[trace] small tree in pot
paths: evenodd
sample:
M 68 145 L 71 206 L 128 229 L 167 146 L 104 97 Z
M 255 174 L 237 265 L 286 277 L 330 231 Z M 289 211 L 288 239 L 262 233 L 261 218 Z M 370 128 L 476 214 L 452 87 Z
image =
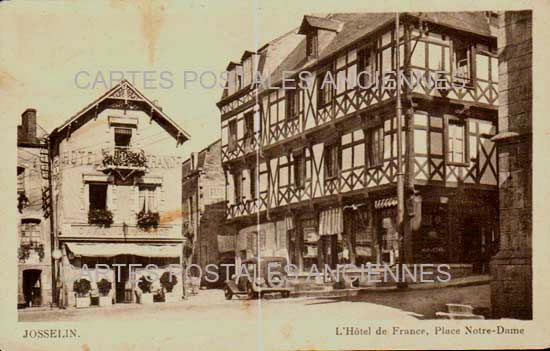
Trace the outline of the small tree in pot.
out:
M 164 272 L 161 277 L 160 280 L 163 289 L 164 301 L 167 302 L 174 302 L 180 300 L 180 296 L 178 296 L 177 292 L 173 292 L 174 286 L 177 285 L 178 281 L 177 277 L 169 272 Z
M 138 283 L 138 287 L 142 292 L 140 296 L 139 297 L 139 302 L 142 304 L 149 304 L 153 303 L 153 295 L 151 292 L 152 280 L 153 279 L 148 276 L 143 276 L 139 279 Z
M 86 279 L 83 278 L 73 283 L 73 290 L 76 296 L 76 307 L 79 308 L 89 307 L 91 304 L 91 298 L 90 296 L 91 286 L 90 282 Z
M 112 283 L 106 279 L 102 278 L 97 284 L 100 296 L 99 297 L 99 305 L 102 306 L 112 305 L 112 300 L 110 296 L 109 297 L 109 293 L 112 287 Z

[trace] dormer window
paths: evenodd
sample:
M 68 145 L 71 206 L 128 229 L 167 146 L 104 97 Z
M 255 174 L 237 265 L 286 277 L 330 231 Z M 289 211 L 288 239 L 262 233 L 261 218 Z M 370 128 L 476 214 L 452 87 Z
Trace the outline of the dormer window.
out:
M 319 57 L 320 50 L 319 43 L 319 33 L 322 32 L 325 34 L 330 33 L 336 33 L 341 31 L 342 27 L 342 23 L 331 19 L 327 17 L 320 17 L 305 15 L 299 28 L 298 33 L 306 36 L 306 55 L 308 59 L 316 58 Z
M 240 73 L 241 72 L 237 72 L 235 76 L 235 82 L 236 90 L 234 91 L 238 91 L 241 90 L 243 85 L 242 84 L 243 77 L 242 76 Z
M 228 96 L 232 95 L 242 89 L 243 85 L 243 71 L 241 65 L 233 62 L 230 62 L 226 69 L 227 75 L 227 81 L 226 88 Z
M 318 55 L 318 34 L 317 30 L 312 30 L 307 34 L 306 39 L 306 54 L 308 58 L 309 59 L 316 58 Z

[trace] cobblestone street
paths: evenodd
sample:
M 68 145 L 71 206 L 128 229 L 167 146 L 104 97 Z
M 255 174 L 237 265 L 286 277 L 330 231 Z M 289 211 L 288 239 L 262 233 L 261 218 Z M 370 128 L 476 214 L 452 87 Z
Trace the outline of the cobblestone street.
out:
M 489 284 L 475 286 L 389 292 L 379 292 L 373 291 L 363 292 L 356 296 L 338 297 L 297 298 L 283 299 L 276 297 L 261 300 L 235 299 L 225 301 L 222 290 L 205 290 L 187 300 L 176 303 L 155 303 L 151 305 L 127 304 L 120 304 L 109 307 L 94 307 L 83 309 L 50 310 L 46 309 L 19 311 L 19 321 L 70 321 L 93 320 L 130 320 L 141 319 L 158 320 L 199 319 L 207 320 L 229 315 L 236 320 L 256 318 L 260 312 L 262 317 L 268 319 L 296 319 L 311 315 L 326 316 L 337 319 L 353 314 L 357 320 L 389 320 L 434 318 L 435 312 L 444 310 L 446 303 L 466 303 L 478 307 L 489 307 Z

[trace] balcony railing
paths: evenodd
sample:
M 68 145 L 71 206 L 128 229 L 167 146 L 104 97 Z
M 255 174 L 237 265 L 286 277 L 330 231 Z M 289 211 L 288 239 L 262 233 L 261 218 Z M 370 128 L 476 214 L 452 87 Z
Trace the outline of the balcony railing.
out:
M 117 146 L 111 149 L 102 149 L 103 156 L 102 165 L 102 169 L 124 169 L 147 170 L 147 159 L 144 150 L 130 147 Z

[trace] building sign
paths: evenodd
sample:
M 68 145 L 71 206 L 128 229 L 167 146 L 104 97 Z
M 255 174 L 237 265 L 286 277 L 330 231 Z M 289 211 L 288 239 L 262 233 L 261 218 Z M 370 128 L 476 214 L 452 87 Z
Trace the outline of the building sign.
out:
M 356 246 L 355 251 L 357 256 L 365 256 L 370 257 L 372 254 L 372 250 L 370 246 Z
M 315 227 L 307 227 L 303 229 L 304 235 L 304 242 L 309 243 L 315 243 L 318 241 L 319 237 L 319 236 Z
M 83 150 L 73 150 L 64 152 L 54 158 L 52 170 L 53 174 L 57 174 L 60 169 L 90 165 L 101 166 L 103 163 L 103 155 L 102 150 L 87 151 Z M 179 167 L 184 159 L 180 156 L 146 154 L 148 168 L 160 168 L 169 169 Z

